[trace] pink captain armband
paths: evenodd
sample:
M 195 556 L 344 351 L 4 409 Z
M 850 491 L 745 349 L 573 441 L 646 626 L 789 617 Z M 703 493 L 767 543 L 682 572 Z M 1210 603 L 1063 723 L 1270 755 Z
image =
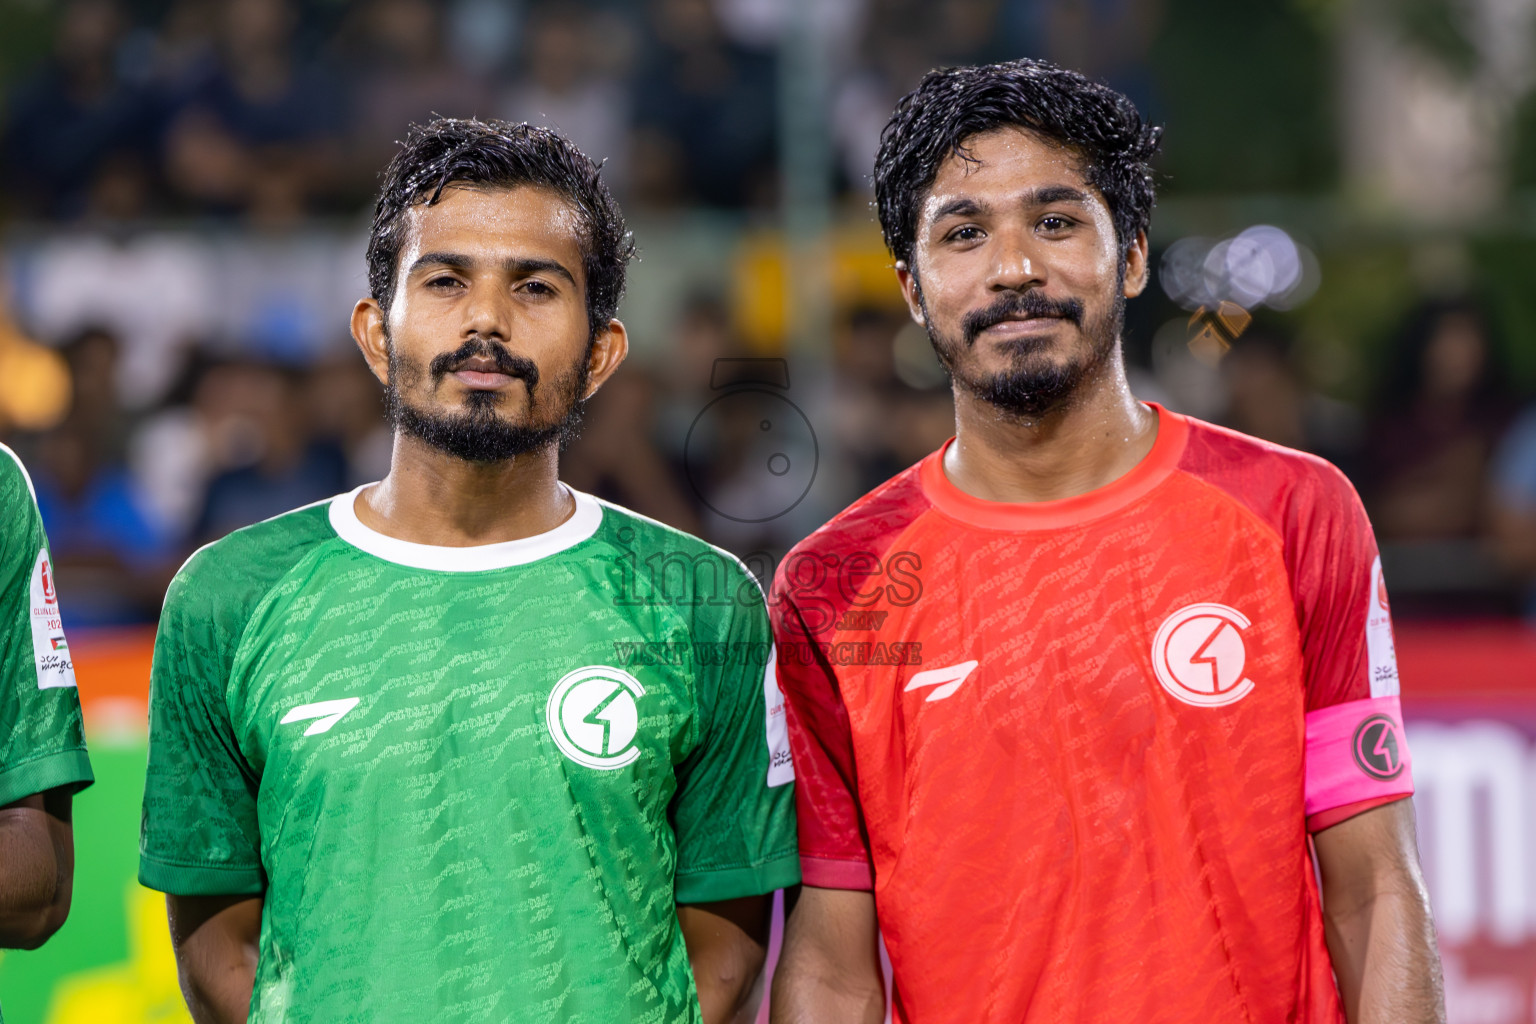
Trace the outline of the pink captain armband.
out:
M 1361 811 L 1413 793 L 1411 758 L 1403 729 L 1399 698 L 1394 695 L 1353 701 L 1316 710 L 1306 714 L 1305 811 L 1312 832 L 1347 817 L 1327 813 L 1356 805 Z

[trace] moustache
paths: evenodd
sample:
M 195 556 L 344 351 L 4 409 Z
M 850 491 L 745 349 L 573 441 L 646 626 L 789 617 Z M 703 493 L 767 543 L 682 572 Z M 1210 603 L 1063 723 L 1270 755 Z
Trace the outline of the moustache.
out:
M 429 364 L 429 372 L 435 382 L 444 376 L 461 368 L 462 364 L 473 358 L 482 357 L 494 360 L 497 372 L 524 379 L 530 394 L 539 382 L 539 369 L 531 359 L 511 352 L 502 345 L 490 342 L 478 337 L 472 337 L 457 349 L 434 357 Z
M 1066 320 L 1081 326 L 1084 305 L 1077 299 L 1051 299 L 1032 289 L 1024 292 L 1010 292 L 988 307 L 967 313 L 962 320 L 961 325 L 966 344 L 972 346 L 981 332 L 1006 320 L 1028 317 L 1050 317 Z

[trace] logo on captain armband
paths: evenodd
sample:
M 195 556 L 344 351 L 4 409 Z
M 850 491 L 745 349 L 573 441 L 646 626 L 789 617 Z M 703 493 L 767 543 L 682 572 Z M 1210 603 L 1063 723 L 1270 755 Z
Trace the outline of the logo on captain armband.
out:
M 1353 734 L 1351 746 L 1354 761 L 1363 773 L 1376 780 L 1387 781 L 1396 778 L 1403 770 L 1403 740 L 1399 724 L 1390 715 L 1376 714 L 1366 718 L 1357 726 Z
M 1156 633 L 1151 651 L 1154 674 L 1167 693 L 1181 702 L 1198 707 L 1219 707 L 1238 702 L 1255 688 L 1255 683 L 1244 675 L 1247 653 L 1242 633 L 1251 625 L 1249 619 L 1234 608 L 1216 603 L 1198 603 L 1181 608 L 1168 617 Z

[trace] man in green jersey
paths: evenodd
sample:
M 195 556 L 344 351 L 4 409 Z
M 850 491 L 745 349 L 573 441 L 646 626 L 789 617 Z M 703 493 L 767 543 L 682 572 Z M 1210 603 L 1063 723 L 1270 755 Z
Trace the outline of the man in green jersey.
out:
M 70 652 L 65 639 L 46 538 L 29 477 L 12 450 L 0 444 L 0 947 L 34 949 L 62 926 L 70 906 L 74 861 L 71 816 L 72 795 L 92 782 Z
M 762 596 L 741 563 L 698 540 L 562 485 L 556 455 L 582 403 L 613 373 L 628 351 L 624 326 L 613 317 L 634 246 L 594 164 L 556 133 L 521 125 L 440 119 L 413 133 L 386 173 L 368 251 L 371 296 L 355 306 L 352 333 L 386 391 L 395 434 L 392 467 L 383 481 L 236 532 L 193 555 L 168 590 L 155 649 L 140 880 L 166 892 L 183 989 L 198 1021 L 518 1021 L 628 1022 L 727 1021 L 744 1012 L 765 954 L 769 893 L 799 880 L 786 735 Z

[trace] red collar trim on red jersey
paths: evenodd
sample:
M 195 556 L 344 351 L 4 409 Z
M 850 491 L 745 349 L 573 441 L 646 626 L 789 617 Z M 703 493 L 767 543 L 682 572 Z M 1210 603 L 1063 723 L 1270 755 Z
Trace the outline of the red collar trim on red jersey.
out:
M 954 438 L 922 461 L 920 471 L 921 483 L 926 496 L 940 512 L 965 523 L 990 529 L 1011 530 L 1058 529 L 1091 520 L 1124 507 L 1150 492 L 1175 469 L 1185 449 L 1189 431 L 1186 418 L 1149 402 L 1158 415 L 1158 435 L 1150 452 L 1125 475 L 1102 487 L 1070 498 L 1041 502 L 998 502 L 981 499 L 960 490 L 948 478 L 943 469 L 943 459 Z

